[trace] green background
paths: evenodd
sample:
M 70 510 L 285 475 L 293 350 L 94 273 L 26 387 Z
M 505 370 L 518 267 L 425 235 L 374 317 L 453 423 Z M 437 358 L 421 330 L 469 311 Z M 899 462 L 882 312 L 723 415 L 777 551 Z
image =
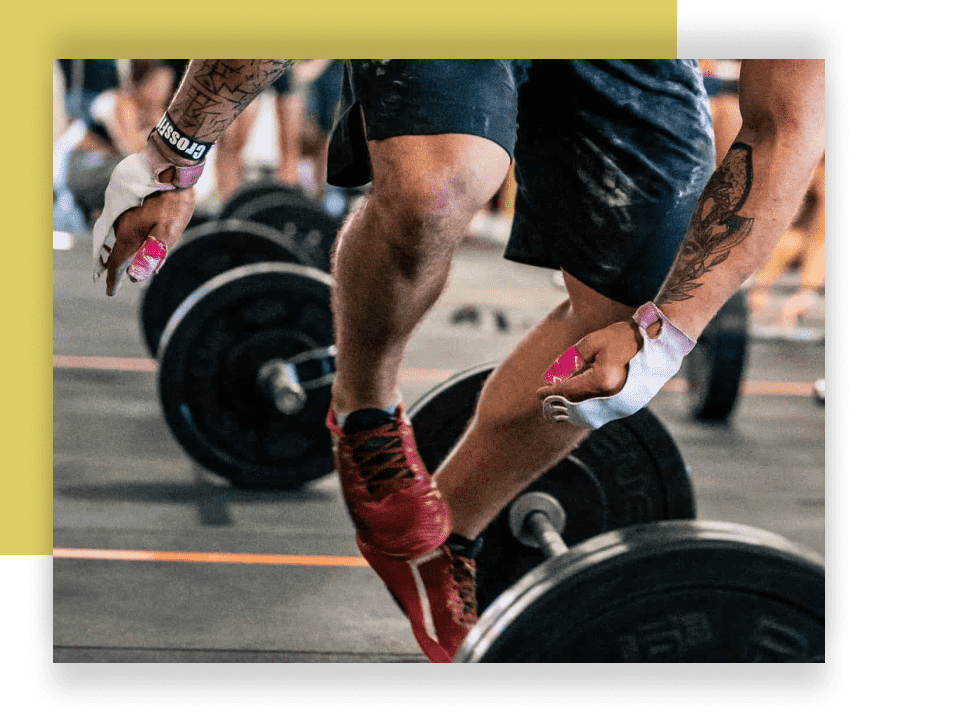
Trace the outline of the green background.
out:
M 949 566 L 945 547 L 959 547 L 966 471 L 957 459 L 947 466 L 944 451 L 961 446 L 953 431 L 967 425 L 960 416 L 944 416 L 946 427 L 934 428 L 931 421 L 959 403 L 962 386 L 928 389 L 922 378 L 962 379 L 963 364 L 947 369 L 948 342 L 917 353 L 907 350 L 934 330 L 933 311 L 950 304 L 952 270 L 960 272 L 962 253 L 950 254 L 966 236 L 966 226 L 938 227 L 955 191 L 967 185 L 962 173 L 952 182 L 965 124 L 959 93 L 940 94 L 940 80 L 960 81 L 961 62 L 938 52 L 964 44 L 962 22 L 935 15 L 931 23 L 927 4 L 896 9 L 827 0 L 776 2 L 681 0 L 677 13 L 740 16 L 787 13 L 828 19 L 839 33 L 844 55 L 846 140 L 844 277 L 846 306 L 844 427 L 838 428 L 838 407 L 830 404 L 831 483 L 844 474 L 846 486 L 846 636 L 841 683 L 829 698 L 810 704 L 733 703 L 665 706 L 618 706 L 609 715 L 651 712 L 691 718 L 711 714 L 853 715 L 876 714 L 911 717 L 949 708 L 946 697 L 962 692 L 965 592 L 947 576 L 960 576 L 968 564 L 954 556 Z M 49 475 L 50 407 L 50 297 L 47 194 L 48 69 L 51 57 L 150 57 L 172 54 L 171 38 L 143 28 L 134 49 L 117 7 L 106 30 L 89 14 L 84 25 L 50 13 L 74 7 L 65 3 L 25 9 L 7 24 L 8 72 L 24 90 L 26 113 L 12 103 L 2 125 L 9 143 L 4 193 L 21 212 L 8 224 L 8 282 L 4 287 L 10 337 L 27 342 L 7 344 L 7 378 L 27 364 L 28 398 L 20 391 L 9 394 L 4 423 L 39 428 L 39 442 L 19 448 L 16 434 L 7 431 L 8 483 Z M 545 3 L 550 19 L 527 43 L 511 29 L 519 3 L 463 5 L 469 37 L 489 33 L 495 55 L 650 56 L 633 50 L 641 3 Z M 158 713 L 168 716 L 223 712 L 249 717 L 255 707 L 84 707 L 53 702 L 38 691 L 31 667 L 29 560 L 22 556 L 0 556 L 3 649 L 0 689 L 13 718 Z M 204 17 L 192 17 L 190 8 L 154 7 L 156 22 L 130 27 L 173 29 L 181 55 L 194 56 L 221 27 L 219 6 L 207 6 Z M 287 25 L 274 24 L 269 43 L 282 42 L 290 57 L 367 56 L 338 19 L 320 17 L 334 32 L 333 52 L 304 47 L 302 39 L 286 45 Z M 590 715 L 579 703 L 496 711 L 494 704 L 421 710 L 427 716 L 521 712 L 544 716 Z M 437 50 L 431 13 L 414 20 L 424 31 L 412 37 L 409 25 L 392 25 L 389 31 L 416 55 L 449 55 Z M 418 711 L 414 706 L 392 704 L 382 708 L 278 708 L 288 716 L 351 716 Z M 932 295 L 923 290 L 938 268 L 952 269 Z M 232 4 L 233 13 L 265 13 L 258 4 Z M 565 15 L 595 31 L 575 36 Z M 839 353 L 833 353 L 829 380 L 840 377 Z M 615 22 L 628 31 L 620 38 L 602 30 Z M 100 53 L 89 50 L 91 38 L 109 43 Z M 37 147 L 15 140 L 37 137 Z M 267 47 L 265 36 L 255 33 L 260 48 Z M 407 3 L 417 14 L 426 3 Z M 72 45 L 72 31 L 86 40 Z M 31 414 L 39 394 L 39 417 Z M 42 237 L 39 251 L 30 238 Z

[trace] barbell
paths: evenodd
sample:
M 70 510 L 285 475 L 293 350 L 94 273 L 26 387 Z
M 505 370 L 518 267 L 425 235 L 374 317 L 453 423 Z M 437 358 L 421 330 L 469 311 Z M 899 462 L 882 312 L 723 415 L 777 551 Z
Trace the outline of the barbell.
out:
M 747 362 L 747 356 L 752 342 L 765 341 L 796 344 L 815 344 L 824 341 L 824 330 L 812 328 L 795 328 L 781 334 L 751 324 L 751 315 L 746 290 L 742 289 L 729 298 L 701 334 L 695 347 L 683 360 L 681 375 L 686 383 L 687 409 L 692 419 L 703 422 L 721 423 L 729 421 L 736 409 Z
M 183 301 L 196 290 L 213 278 L 228 270 L 259 262 L 284 262 L 312 266 L 312 258 L 292 240 L 273 228 L 249 221 L 229 219 L 206 222 L 189 229 L 171 250 L 162 267 L 147 285 L 140 298 L 139 316 L 143 342 L 151 355 L 157 358 L 159 349 L 159 340 L 169 320 Z
M 335 365 L 335 356 L 329 275 L 311 266 L 282 262 L 263 262 L 236 267 L 211 278 L 189 294 L 173 312 L 158 340 L 158 384 L 160 404 L 166 423 L 182 447 L 198 464 L 240 488 L 295 489 L 334 470 L 326 420 Z
M 342 217 L 332 217 L 314 205 L 301 189 L 280 183 L 266 181 L 244 185 L 227 201 L 216 220 L 193 226 L 172 249 L 161 269 L 142 294 L 140 309 L 142 337 L 151 355 L 157 357 L 159 337 L 175 309 L 193 291 L 222 272 L 256 262 L 291 262 L 329 270 L 331 252 Z
M 650 408 L 645 408 L 631 416 L 609 423 L 594 431 L 562 461 L 529 485 L 527 490 L 553 493 L 574 519 L 566 533 L 568 543 L 576 543 L 607 531 L 643 522 L 696 518 L 696 505 L 687 467 L 673 438 Z M 472 417 L 479 395 L 497 363 L 487 363 L 464 370 L 430 390 L 408 409 L 419 453 L 429 472 L 433 473 L 456 445 Z M 502 591 L 544 560 L 538 549 L 522 548 L 509 531 L 507 508 L 483 531 L 483 547 L 477 559 L 478 603 L 481 610 L 490 604 Z
M 560 534 L 572 519 L 552 494 L 529 492 L 519 497 L 507 510 L 511 533 L 526 547 L 539 547 L 548 559 L 508 588 L 485 610 L 455 655 L 454 662 L 824 662 L 825 608 L 824 563 L 818 555 L 771 532 L 733 523 L 694 520 L 645 523 L 601 534 L 568 549 Z
M 190 293 L 173 312 L 160 336 L 158 350 L 160 403 L 165 421 L 186 452 L 199 464 L 238 487 L 295 489 L 332 471 L 331 449 L 324 423 L 336 364 L 330 298 L 332 280 L 325 272 L 300 264 L 272 262 L 239 266 L 215 276 Z M 672 440 L 649 409 L 597 431 L 552 473 L 572 477 L 584 498 L 601 498 L 601 523 L 589 534 L 636 520 L 693 516 L 694 508 L 687 472 Z M 433 389 L 409 409 L 422 456 L 433 471 L 469 422 L 479 392 L 494 363 L 467 371 Z
M 296 186 L 269 179 L 264 179 L 256 181 L 243 183 L 224 203 L 218 214 L 218 219 L 247 219 L 248 211 L 239 214 L 240 209 L 250 207 L 253 202 L 269 196 L 286 197 L 291 198 L 307 206 L 311 205 L 310 199 L 302 189 Z

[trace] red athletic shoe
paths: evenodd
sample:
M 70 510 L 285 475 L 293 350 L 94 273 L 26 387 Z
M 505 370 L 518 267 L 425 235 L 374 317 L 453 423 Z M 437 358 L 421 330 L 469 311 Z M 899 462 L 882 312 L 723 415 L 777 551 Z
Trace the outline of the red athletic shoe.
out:
M 404 560 L 413 559 L 441 546 L 451 533 L 451 519 L 448 507 L 418 454 L 412 428 L 400 404 L 391 422 L 373 429 L 347 434 L 338 427 L 333 409 L 328 413 L 327 424 L 333 437 L 335 466 L 340 480 L 344 499 L 359 536 L 371 547 L 383 554 Z
M 409 560 L 391 557 L 376 550 L 358 536 L 357 543 L 362 555 L 381 578 L 410 621 L 415 638 L 425 655 L 433 662 L 446 663 L 451 661 L 463 640 L 477 620 L 477 606 L 475 592 L 475 561 L 452 552 L 448 546 L 444 545 Z

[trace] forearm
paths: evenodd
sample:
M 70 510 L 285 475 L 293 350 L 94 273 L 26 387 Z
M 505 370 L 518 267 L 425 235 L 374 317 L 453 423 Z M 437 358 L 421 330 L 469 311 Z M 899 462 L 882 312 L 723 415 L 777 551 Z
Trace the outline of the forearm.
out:
M 182 133 L 202 142 L 209 143 L 215 142 L 261 91 L 269 87 L 295 60 L 266 60 L 260 59 L 242 60 L 207 59 L 203 60 L 192 60 L 178 89 L 167 111 L 169 117 Z
M 675 262 L 655 302 L 667 316 L 688 335 L 696 339 L 726 300 L 766 261 L 798 211 L 817 164 L 824 151 L 824 82 L 822 61 L 746 61 L 742 64 L 741 95 L 742 126 L 737 138 L 705 188 Z

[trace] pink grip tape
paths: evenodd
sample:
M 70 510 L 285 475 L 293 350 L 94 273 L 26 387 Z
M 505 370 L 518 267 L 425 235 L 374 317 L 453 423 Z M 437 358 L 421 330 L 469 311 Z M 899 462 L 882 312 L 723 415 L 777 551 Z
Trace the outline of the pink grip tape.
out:
M 564 351 L 553 365 L 544 372 L 543 377 L 546 382 L 550 384 L 562 382 L 571 376 L 583 366 L 583 361 L 575 345 Z
M 136 253 L 127 271 L 132 280 L 138 282 L 146 280 L 161 267 L 167 254 L 167 247 L 154 237 L 149 236 Z

